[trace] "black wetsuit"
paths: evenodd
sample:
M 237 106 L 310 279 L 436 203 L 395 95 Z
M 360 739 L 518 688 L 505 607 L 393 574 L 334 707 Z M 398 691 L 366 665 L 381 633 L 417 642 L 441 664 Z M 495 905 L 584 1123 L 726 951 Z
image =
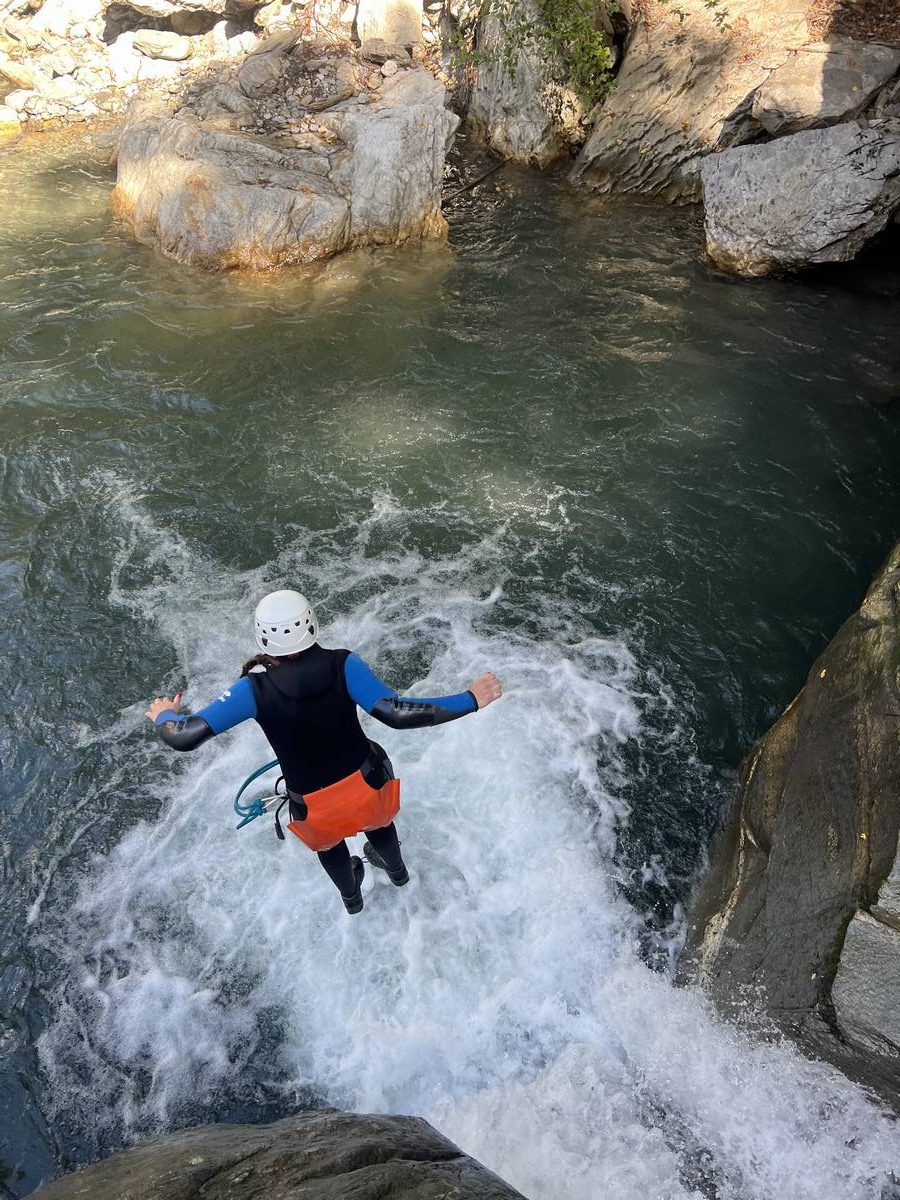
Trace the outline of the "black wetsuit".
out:
M 395 776 L 386 751 L 367 737 L 357 717 L 357 705 L 393 729 L 416 728 L 452 721 L 478 709 L 472 692 L 434 698 L 402 698 L 378 678 L 364 662 L 348 650 L 329 650 L 317 644 L 296 656 L 279 659 L 279 666 L 249 673 L 197 714 L 185 717 L 172 711 L 162 712 L 155 722 L 161 737 L 176 750 L 189 750 L 247 719 L 256 719 L 276 753 L 288 789 L 292 819 L 305 820 L 306 808 L 303 796 L 342 780 L 358 770 L 374 789 Z M 346 841 L 317 854 L 323 866 L 344 896 L 352 896 L 357 890 Z M 390 872 L 403 866 L 394 823 L 366 834 Z

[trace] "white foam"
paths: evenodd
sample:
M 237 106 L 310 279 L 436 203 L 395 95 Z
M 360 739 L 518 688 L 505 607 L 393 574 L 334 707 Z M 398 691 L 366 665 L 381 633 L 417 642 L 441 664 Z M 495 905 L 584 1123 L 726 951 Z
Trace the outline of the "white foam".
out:
M 694 1141 L 713 1161 L 720 1198 L 862 1200 L 900 1156 L 894 1127 L 852 1084 L 787 1047 L 758 1045 L 717 1019 L 700 995 L 676 990 L 637 958 L 638 917 L 616 892 L 614 863 L 617 829 L 625 820 L 623 746 L 644 737 L 638 669 L 627 645 L 594 638 L 562 598 L 542 609 L 505 591 L 506 531 L 429 561 L 400 547 L 378 554 L 386 524 L 403 520 L 399 502 L 382 495 L 357 531 L 302 540 L 264 571 L 240 574 L 209 562 L 148 519 L 135 500 L 122 504 L 128 532 L 112 595 L 156 623 L 178 652 L 195 704 L 218 693 L 246 651 L 253 600 L 267 587 L 288 579 L 317 599 L 327 644 L 353 646 L 398 685 L 426 694 L 462 687 L 483 668 L 496 669 L 507 688 L 504 701 L 479 715 L 435 730 L 399 734 L 372 724 L 403 778 L 404 804 L 399 823 L 413 882 L 404 890 L 368 880 L 365 912 L 351 920 L 314 857 L 295 841 L 279 844 L 263 820 L 238 833 L 228 806 L 236 784 L 268 754 L 256 726 L 247 726 L 176 764 L 161 747 L 154 786 L 166 804 L 162 819 L 134 824 L 110 854 L 94 864 L 71 914 L 44 914 L 45 936 L 67 946 L 69 977 L 60 985 L 56 1020 L 40 1043 L 42 1063 L 57 1104 L 132 1130 L 162 1126 L 233 1089 L 247 1073 L 290 1099 L 308 1088 L 341 1107 L 421 1113 L 535 1200 L 697 1196 L 687 1171 Z

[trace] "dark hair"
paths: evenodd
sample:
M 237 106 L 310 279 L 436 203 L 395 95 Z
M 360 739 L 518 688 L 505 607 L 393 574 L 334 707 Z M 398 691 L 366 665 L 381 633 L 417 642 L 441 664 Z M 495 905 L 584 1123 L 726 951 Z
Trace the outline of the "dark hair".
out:
M 267 669 L 279 666 L 279 659 L 264 653 L 260 653 L 249 659 L 243 665 L 241 671 L 241 678 L 245 677 L 256 667 L 262 666 Z

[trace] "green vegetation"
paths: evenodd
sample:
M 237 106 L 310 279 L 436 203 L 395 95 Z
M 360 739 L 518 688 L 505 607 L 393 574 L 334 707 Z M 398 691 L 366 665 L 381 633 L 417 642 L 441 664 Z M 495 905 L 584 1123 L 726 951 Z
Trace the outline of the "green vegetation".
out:
M 460 29 L 461 41 L 468 41 L 480 21 L 489 16 L 496 17 L 502 31 L 500 45 L 491 53 L 480 50 L 465 55 L 467 61 L 477 64 L 497 55 L 514 78 L 519 54 L 523 50 L 531 51 L 546 59 L 563 64 L 567 81 L 588 108 L 607 95 L 614 81 L 611 72 L 614 61 L 610 15 L 618 11 L 616 0 L 531 0 L 530 4 L 517 0 L 482 0 L 471 13 L 464 29 Z

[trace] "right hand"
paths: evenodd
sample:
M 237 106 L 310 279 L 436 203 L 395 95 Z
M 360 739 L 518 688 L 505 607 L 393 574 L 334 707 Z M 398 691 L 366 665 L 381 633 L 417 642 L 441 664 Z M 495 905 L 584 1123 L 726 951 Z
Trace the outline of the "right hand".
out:
M 470 685 L 468 690 L 473 694 L 480 710 L 486 707 L 502 696 L 502 688 L 499 678 L 491 671 L 480 676 Z

